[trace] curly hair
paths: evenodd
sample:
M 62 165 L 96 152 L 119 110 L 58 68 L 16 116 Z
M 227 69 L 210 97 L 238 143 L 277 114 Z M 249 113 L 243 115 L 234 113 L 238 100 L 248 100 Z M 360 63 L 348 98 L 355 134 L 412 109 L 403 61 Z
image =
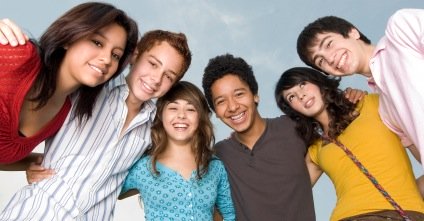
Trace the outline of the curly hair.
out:
M 328 136 L 333 139 L 340 135 L 343 131 L 359 114 L 355 109 L 356 105 L 346 99 L 342 90 L 338 89 L 340 77 L 333 77 L 327 76 L 315 69 L 303 67 L 296 67 L 285 71 L 277 82 L 274 94 L 276 102 L 279 108 L 293 120 L 296 122 L 296 128 L 298 133 L 308 146 L 321 137 L 317 129 L 321 129 L 321 125 L 314 118 L 305 116 L 293 109 L 283 95 L 283 91 L 291 88 L 303 82 L 308 82 L 318 86 L 319 87 L 330 118 Z
M 199 120 L 198 127 L 192 139 L 192 150 L 195 154 L 197 173 L 197 178 L 201 179 L 203 175 L 207 173 L 209 164 L 212 159 L 214 142 L 215 140 L 213 132 L 213 126 L 210 120 L 211 113 L 206 100 L 199 88 L 198 88 L 192 83 L 185 81 L 179 81 L 162 97 L 157 100 L 157 113 L 151 129 L 152 147 L 147 153 L 151 156 L 152 170 L 153 174 L 159 175 L 156 166 L 157 159 L 165 150 L 167 146 L 167 134 L 163 126 L 162 113 L 166 106 L 168 104 L 178 99 L 186 100 L 192 104 L 198 112 Z
M 239 77 L 243 81 L 247 84 L 253 95 L 258 95 L 258 85 L 251 66 L 243 59 L 239 57 L 235 57 L 230 54 L 223 54 L 210 59 L 207 65 L 204 70 L 204 73 L 202 81 L 202 86 L 208 103 L 211 109 L 215 112 L 214 104 L 213 104 L 211 88 L 215 81 L 227 75 L 234 75 Z
M 348 38 L 349 34 L 352 29 L 357 29 L 360 35 L 360 40 L 367 44 L 371 44 L 371 41 L 352 24 L 346 20 L 335 16 L 327 16 L 319 18 L 305 27 L 299 35 L 297 41 L 297 52 L 301 60 L 306 64 L 314 68 L 319 69 L 312 61 L 310 57 L 311 53 L 310 49 L 316 44 L 316 38 L 318 34 L 329 32 L 341 34 L 344 38 Z

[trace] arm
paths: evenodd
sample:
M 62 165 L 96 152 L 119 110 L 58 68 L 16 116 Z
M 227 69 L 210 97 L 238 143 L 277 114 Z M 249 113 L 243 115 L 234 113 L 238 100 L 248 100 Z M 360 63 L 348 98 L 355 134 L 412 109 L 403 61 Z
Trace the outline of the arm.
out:
M 219 160 L 219 168 L 220 179 L 218 185 L 218 193 L 216 201 L 216 207 L 218 211 L 224 220 L 227 221 L 236 220 L 235 214 L 235 210 L 231 194 L 230 186 L 227 173 L 223 164 Z M 214 215 L 214 220 L 219 220 L 220 217 L 215 214 Z
M 213 217 L 213 221 L 223 221 L 223 217 L 222 216 L 219 212 L 215 206 Z
M 322 174 L 323 172 L 319 166 L 312 161 L 309 155 L 309 153 L 307 153 L 307 155 L 305 157 L 305 161 L 310 177 L 312 188 L 318 180 Z
M 23 45 L 29 40 L 28 36 L 24 34 L 20 28 L 12 21 L 6 18 L 7 19 L 1 19 L 0 22 L 0 44 L 4 45 L 9 44 L 13 46 L 17 46 L 18 44 Z
M 120 200 L 124 199 L 131 196 L 136 195 L 139 191 L 137 187 L 140 186 L 140 176 L 142 167 L 146 167 L 146 165 L 141 163 L 142 158 L 136 162 L 132 167 L 129 172 L 125 180 L 122 188 L 118 198 Z
M 420 154 L 418 150 L 414 144 L 410 145 L 407 147 L 416 160 L 421 163 Z
M 347 88 L 346 88 L 344 92 L 345 94 L 345 98 L 349 100 L 350 102 L 355 104 L 359 101 L 361 100 L 368 94 L 367 91 L 363 91 L 358 89 L 353 89 L 349 87 Z
M 34 162 L 38 162 L 40 157 L 42 158 L 43 155 L 39 153 L 32 153 L 23 159 L 14 163 L 8 164 L 0 164 L 0 170 L 5 171 L 24 171 Z
M 419 177 L 416 181 L 418 187 L 421 194 L 422 198 L 424 198 L 424 175 L 423 175 Z

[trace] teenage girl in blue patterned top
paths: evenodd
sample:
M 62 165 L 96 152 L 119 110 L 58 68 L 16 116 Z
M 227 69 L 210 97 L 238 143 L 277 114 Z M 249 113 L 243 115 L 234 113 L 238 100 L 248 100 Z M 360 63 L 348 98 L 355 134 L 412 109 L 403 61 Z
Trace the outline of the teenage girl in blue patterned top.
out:
M 201 91 L 194 85 L 188 82 L 180 81 L 164 96 L 157 100 L 157 115 L 154 121 L 151 133 L 152 139 L 152 148 L 131 169 L 124 183 L 120 199 L 133 194 L 137 189 L 144 204 L 145 220 L 199 220 L 204 221 L 213 219 L 214 207 L 218 210 L 226 221 L 235 220 L 235 213 L 226 171 L 221 161 L 214 156 L 212 148 L 214 141 L 213 128 L 210 119 L 210 109 Z

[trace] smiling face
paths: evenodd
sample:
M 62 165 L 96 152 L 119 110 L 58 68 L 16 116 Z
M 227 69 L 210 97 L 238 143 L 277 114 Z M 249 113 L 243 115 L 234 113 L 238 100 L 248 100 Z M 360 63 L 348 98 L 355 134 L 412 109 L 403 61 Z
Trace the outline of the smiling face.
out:
M 282 94 L 284 98 L 290 106 L 292 108 L 299 113 L 308 117 L 312 117 L 318 120 L 326 111 L 326 106 L 323 100 L 322 95 L 318 86 L 309 82 L 305 81 L 286 90 L 283 90 Z
M 66 52 L 65 56 L 59 70 L 60 76 L 67 85 L 72 88 L 84 85 L 92 87 L 96 86 L 105 82 L 111 78 L 117 70 L 121 56 L 123 55 L 126 44 L 126 32 L 122 27 L 117 24 L 113 24 L 106 26 L 90 36 L 83 38 L 69 45 L 65 46 Z
M 366 44 L 360 39 L 360 33 L 355 29 L 351 29 L 347 38 L 338 33 L 330 32 L 320 33 L 316 35 L 315 42 L 310 49 L 310 55 L 309 59 L 319 68 L 323 71 L 335 76 L 344 76 L 351 75 L 355 73 L 359 73 L 363 74 L 368 72 L 369 58 L 369 54 L 368 56 L 364 46 Z
M 239 133 L 247 132 L 252 128 L 255 121 L 260 118 L 257 108 L 257 104 L 259 100 L 258 96 L 253 94 L 246 83 L 244 82 L 236 75 L 228 74 L 214 82 L 211 87 L 212 100 L 215 110 L 216 116 L 223 122 L 234 130 Z
M 168 143 L 190 144 L 191 141 L 198 127 L 199 123 L 199 114 L 194 105 L 185 100 L 181 99 L 178 99 L 167 104 L 164 108 L 162 112 L 162 118 L 163 126 L 166 132 L 168 139 Z
M 130 73 L 128 76 L 127 80 L 130 90 L 129 99 L 133 101 L 133 103 L 142 103 L 153 98 L 158 98 L 165 94 L 177 80 L 181 77 L 182 73 L 183 57 L 170 45 L 164 41 L 155 45 L 149 50 L 140 55 L 131 68 Z

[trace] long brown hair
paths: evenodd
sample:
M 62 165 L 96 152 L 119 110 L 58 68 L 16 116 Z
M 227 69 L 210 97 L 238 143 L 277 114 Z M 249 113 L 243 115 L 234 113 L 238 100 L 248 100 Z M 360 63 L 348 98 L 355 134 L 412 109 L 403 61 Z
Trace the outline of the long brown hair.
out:
M 158 99 L 157 104 L 157 113 L 151 130 L 152 144 L 152 148 L 147 152 L 151 156 L 152 170 L 154 174 L 159 175 L 156 166 L 157 159 L 165 150 L 167 146 L 167 134 L 163 126 L 162 113 L 166 106 L 168 104 L 178 99 L 182 99 L 191 103 L 195 108 L 198 113 L 199 119 L 199 125 L 192 139 L 192 150 L 195 154 L 197 177 L 199 180 L 206 173 L 213 154 L 214 137 L 213 130 L 213 126 L 210 120 L 211 111 L 205 98 L 201 91 L 192 83 L 185 81 L 180 81 L 175 84 L 164 96 Z
M 42 67 L 34 83 L 33 88 L 35 94 L 30 99 L 38 103 L 36 109 L 43 107 L 48 101 L 54 93 L 56 89 L 56 83 L 58 71 L 66 53 L 64 46 L 71 44 L 83 38 L 91 35 L 106 26 L 115 23 L 123 27 L 127 35 L 126 44 L 123 55 L 119 62 L 117 71 L 112 78 L 115 77 L 124 70 L 127 63 L 137 44 L 139 34 L 137 24 L 134 20 L 127 16 L 125 12 L 109 4 L 94 2 L 80 4 L 69 10 L 50 25 L 46 31 L 41 37 L 39 42 L 39 50 L 42 61 Z M 88 119 L 92 115 L 92 111 L 95 101 L 103 86 L 103 83 L 95 87 L 82 86 L 77 91 L 79 95 L 76 102 L 75 115 L 81 122 L 84 118 Z
M 330 120 L 328 136 L 331 138 L 337 138 L 344 130 L 358 115 L 358 114 L 355 110 L 356 105 L 346 99 L 342 91 L 338 88 L 340 80 L 339 76 L 338 78 L 327 76 L 315 69 L 303 67 L 296 67 L 285 71 L 281 76 L 275 88 L 275 98 L 279 108 L 292 119 L 297 123 L 297 131 L 308 146 L 321 137 L 318 130 L 322 127 L 314 118 L 305 116 L 293 109 L 289 104 L 283 95 L 283 91 L 304 82 L 308 82 L 317 85 L 320 89 L 324 102 L 327 106 L 326 111 L 327 109 Z

